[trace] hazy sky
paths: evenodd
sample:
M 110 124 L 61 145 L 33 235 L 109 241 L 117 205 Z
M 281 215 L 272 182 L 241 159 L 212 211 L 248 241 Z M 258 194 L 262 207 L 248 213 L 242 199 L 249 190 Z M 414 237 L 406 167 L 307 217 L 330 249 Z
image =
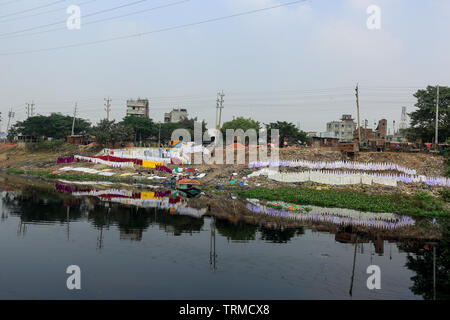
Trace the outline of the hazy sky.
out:
M 224 122 L 239 115 L 265 122 L 280 120 L 290 121 L 307 131 L 324 131 L 326 122 L 338 119 L 344 112 L 356 116 L 354 89 L 357 82 L 360 86 L 361 119 L 368 119 L 371 125 L 375 119 L 388 118 L 390 128 L 394 119 L 399 124 L 402 105 L 412 111 L 415 100 L 411 93 L 429 84 L 450 85 L 450 0 L 314 0 L 248 15 L 114 41 L 41 52 L 17 53 L 89 42 L 163 29 L 273 6 L 291 0 L 149 0 L 97 14 L 101 11 L 133 3 L 139 0 L 15 0 L 0 0 L 0 106 L 3 120 L 1 126 L 5 130 L 9 108 L 13 106 L 17 120 L 26 119 L 25 102 L 35 101 L 37 114 L 60 112 L 72 115 L 74 103 L 78 100 L 79 116 L 96 122 L 106 116 L 103 98 L 112 97 L 112 117 L 118 120 L 124 117 L 126 99 L 142 97 L 150 99 L 150 116 L 156 121 L 163 121 L 163 113 L 175 107 L 186 107 L 190 115 L 207 120 L 209 128 L 215 125 L 216 94 L 220 89 L 225 91 Z M 72 4 L 81 4 L 82 23 L 80 31 L 66 29 L 67 7 Z M 368 30 L 366 8 L 373 3 L 381 8 L 381 30 Z M 97 22 L 95 21 L 131 14 L 125 17 Z M 148 10 L 168 3 L 173 6 Z

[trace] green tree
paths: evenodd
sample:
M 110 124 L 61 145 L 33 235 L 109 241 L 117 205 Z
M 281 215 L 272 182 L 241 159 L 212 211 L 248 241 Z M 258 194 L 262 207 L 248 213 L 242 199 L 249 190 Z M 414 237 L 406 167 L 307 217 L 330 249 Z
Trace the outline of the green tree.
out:
M 221 130 L 224 138 L 225 140 L 226 134 L 226 130 L 229 129 L 238 130 L 236 129 L 241 129 L 245 132 L 250 129 L 254 129 L 257 133 L 258 135 L 261 126 L 259 122 L 249 118 L 239 117 L 237 117 L 231 121 L 225 122 L 222 126 Z
M 188 130 L 191 136 L 191 140 L 194 141 L 194 130 L 195 122 L 198 122 L 197 118 L 193 118 L 189 119 L 186 118 L 176 123 L 160 123 L 160 136 L 161 144 L 168 144 L 171 140 L 172 134 L 174 130 L 179 129 L 184 129 Z M 207 129 L 207 123 L 204 121 L 202 121 L 202 135 Z
M 30 117 L 23 121 L 16 123 L 12 128 L 13 132 L 24 135 L 40 136 L 49 137 L 57 139 L 62 139 L 71 134 L 73 121 L 73 117 L 63 115 L 59 113 L 53 113 L 49 116 L 45 116 L 41 115 Z M 75 121 L 74 134 L 86 134 L 91 130 L 91 125 L 88 120 L 77 118 Z
M 436 86 L 427 86 L 427 89 L 419 90 L 413 96 L 417 98 L 417 103 L 415 104 L 416 110 L 409 114 L 411 120 L 409 129 L 407 129 L 407 137 L 411 140 L 416 140 L 420 139 L 424 142 L 434 142 L 435 130 L 436 104 L 437 90 Z M 439 86 L 439 142 L 445 142 L 450 135 L 450 87 L 445 87 Z
M 271 134 L 271 130 L 275 129 L 279 129 L 280 145 L 285 141 L 295 142 L 299 142 L 303 143 L 309 140 L 308 139 L 306 132 L 300 131 L 294 124 L 284 121 L 282 122 L 278 121 L 276 122 L 267 124 L 266 126 L 268 139 L 270 140 Z
M 115 121 L 109 121 L 105 119 L 97 124 L 92 130 L 92 132 L 95 136 L 95 141 L 99 144 L 103 146 L 109 145 L 109 144 L 113 146 L 119 143 L 130 141 L 134 140 L 134 132 L 132 128 L 121 123 L 115 123 Z
M 135 137 L 135 140 L 141 140 L 139 141 L 150 139 L 148 138 L 153 138 L 158 136 L 158 125 L 154 123 L 152 119 L 143 117 L 126 116 L 121 123 L 125 126 L 133 129 Z
M 7 139 L 9 142 L 13 142 L 15 137 L 18 135 L 18 131 L 16 127 L 12 126 L 14 127 L 12 127 L 8 130 Z

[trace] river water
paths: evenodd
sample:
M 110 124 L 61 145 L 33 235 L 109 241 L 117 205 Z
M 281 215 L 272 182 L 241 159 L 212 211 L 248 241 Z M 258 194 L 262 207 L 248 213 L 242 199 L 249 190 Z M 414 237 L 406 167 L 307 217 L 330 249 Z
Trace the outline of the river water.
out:
M 2 187 L 0 205 L 1 214 L 0 229 L 0 299 L 435 299 L 449 299 L 449 267 L 448 228 L 444 228 L 442 238 L 433 241 L 408 237 L 382 235 L 375 229 L 371 232 L 354 232 L 351 226 L 341 226 L 330 231 L 313 225 L 293 228 L 283 228 L 276 224 L 252 224 L 234 219 L 218 218 L 205 210 L 187 209 L 188 200 L 169 196 L 170 192 L 137 194 L 124 190 L 104 191 L 89 187 L 85 188 L 56 185 L 53 191 L 31 186 L 16 188 Z M 71 265 L 78 265 L 81 271 L 81 290 L 68 290 L 66 268 Z M 367 268 L 372 264 L 380 267 L 381 289 L 367 289 Z M 448 226 L 447 221 L 438 222 Z

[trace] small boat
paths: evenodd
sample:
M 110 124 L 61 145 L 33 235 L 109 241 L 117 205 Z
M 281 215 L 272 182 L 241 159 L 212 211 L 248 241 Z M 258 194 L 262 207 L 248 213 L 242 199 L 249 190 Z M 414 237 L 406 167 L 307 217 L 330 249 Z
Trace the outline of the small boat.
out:
M 199 186 L 200 184 L 201 183 L 196 180 L 192 179 L 179 179 L 176 184 L 176 189 L 181 193 L 179 194 L 189 198 L 198 196 L 201 191 L 201 190 L 194 186 Z

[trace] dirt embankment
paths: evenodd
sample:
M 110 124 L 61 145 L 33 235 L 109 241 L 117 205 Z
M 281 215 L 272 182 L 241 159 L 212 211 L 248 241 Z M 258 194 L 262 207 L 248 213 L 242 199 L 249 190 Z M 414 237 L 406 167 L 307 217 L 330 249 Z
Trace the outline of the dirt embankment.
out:
M 393 163 L 411 169 L 415 169 L 419 175 L 436 176 L 442 176 L 445 170 L 444 157 L 440 155 L 420 153 L 381 152 L 361 152 L 357 153 L 352 157 L 338 151 L 322 151 L 317 149 L 303 148 L 286 148 L 280 150 L 280 159 L 285 160 L 298 160 L 321 161 L 348 161 Z
M 93 155 L 99 151 L 98 148 L 91 148 L 88 146 L 71 146 L 62 150 L 55 151 L 51 150 L 37 151 L 29 151 L 24 148 L 19 147 L 18 144 L 0 144 L 0 168 L 19 168 L 23 166 L 27 166 L 38 169 L 47 168 L 52 169 L 50 168 L 56 167 L 56 162 L 58 157 L 70 156 L 76 154 Z
M 355 154 L 353 158 L 349 158 L 346 154 L 336 151 L 324 151 L 308 148 L 286 148 L 280 150 L 280 160 L 289 160 L 332 161 L 351 160 L 365 162 L 390 162 L 415 170 L 420 174 L 430 176 L 441 176 L 444 172 L 444 158 L 440 155 L 386 152 L 372 152 Z M 76 154 L 93 155 L 99 151 L 98 149 L 82 147 L 58 152 L 47 151 L 43 152 L 30 152 L 15 145 L 3 144 L 0 148 L 0 168 L 19 168 L 26 166 L 30 169 L 51 172 L 65 166 L 55 163 L 58 157 Z M 256 169 L 249 169 L 247 164 L 220 165 L 216 164 L 209 165 L 205 164 L 198 165 L 194 164 L 183 167 L 198 169 L 200 173 L 206 173 L 205 177 L 199 179 L 203 186 L 215 187 L 221 183 L 225 189 L 241 188 L 240 182 L 246 183 L 250 187 L 258 186 L 272 188 L 285 185 L 262 177 L 246 179 L 247 173 Z M 388 187 L 379 185 L 375 186 L 363 186 L 357 185 L 341 187 L 328 186 L 324 188 L 351 190 L 374 194 L 385 194 L 395 192 L 413 193 L 419 191 L 427 191 L 436 195 L 439 188 L 435 188 L 424 185 L 408 184 L 400 183 L 397 188 Z M 141 180 L 150 183 L 154 180 L 145 180 L 152 174 L 151 170 L 139 167 L 131 168 L 111 168 L 104 165 L 81 162 L 70 164 L 75 167 L 86 167 L 101 170 L 107 169 L 116 173 L 116 176 L 126 173 L 141 173 Z M 308 182 L 302 184 L 303 187 L 322 188 L 319 184 Z M 170 177 L 168 173 L 153 171 L 156 175 Z M 237 182 L 230 184 L 229 180 Z M 291 184 L 295 187 L 299 184 Z M 246 158 L 248 162 L 248 151 Z M 289 169 L 283 167 L 284 171 Z M 168 166 L 173 169 L 173 165 Z

